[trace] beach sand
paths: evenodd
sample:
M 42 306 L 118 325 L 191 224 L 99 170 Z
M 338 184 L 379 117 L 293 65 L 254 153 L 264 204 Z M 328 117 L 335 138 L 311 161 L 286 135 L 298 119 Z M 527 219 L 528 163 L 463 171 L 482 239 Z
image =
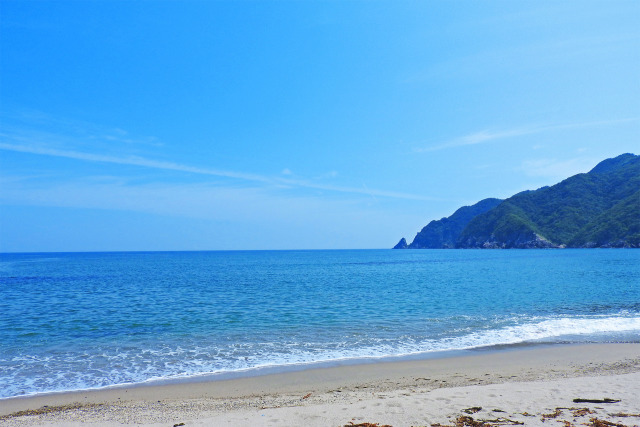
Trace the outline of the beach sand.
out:
M 0 400 L 0 425 L 33 426 L 113 426 L 127 424 L 159 426 L 335 426 L 376 424 L 393 426 L 470 425 L 506 425 L 575 426 L 640 425 L 640 344 L 590 344 L 541 346 L 496 351 L 476 350 L 457 357 L 349 365 L 218 381 L 184 382 L 179 384 L 126 387 L 80 392 L 43 395 Z M 615 402 L 574 402 L 574 399 L 600 400 L 611 399 Z

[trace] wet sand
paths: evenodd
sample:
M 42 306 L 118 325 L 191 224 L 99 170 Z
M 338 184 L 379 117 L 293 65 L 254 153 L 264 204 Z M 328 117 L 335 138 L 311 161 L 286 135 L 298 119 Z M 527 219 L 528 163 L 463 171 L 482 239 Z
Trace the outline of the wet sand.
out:
M 76 425 L 109 426 L 132 424 L 151 426 L 337 426 L 368 423 L 397 426 L 466 425 L 484 421 L 492 425 L 598 425 L 602 421 L 623 425 L 640 425 L 640 344 L 592 344 L 518 348 L 501 351 L 472 351 L 460 356 L 444 358 L 349 365 L 218 381 L 196 381 L 162 385 L 152 385 L 44 395 L 0 400 L 0 425 L 33 426 L 72 426 Z M 602 402 L 574 402 L 574 398 L 592 400 Z

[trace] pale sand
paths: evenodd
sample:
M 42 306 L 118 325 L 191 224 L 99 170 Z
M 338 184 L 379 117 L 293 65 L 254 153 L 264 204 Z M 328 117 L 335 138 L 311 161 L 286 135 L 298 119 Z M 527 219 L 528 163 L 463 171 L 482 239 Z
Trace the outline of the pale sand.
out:
M 0 425 L 37 426 L 74 426 L 78 425 L 107 426 L 130 424 L 153 426 L 172 426 L 183 423 L 187 426 L 340 426 L 369 422 L 397 426 L 429 426 L 435 423 L 455 425 L 455 419 L 464 416 L 498 425 L 520 422 L 529 425 L 554 426 L 592 424 L 594 419 L 627 425 L 640 425 L 640 344 L 595 344 L 576 346 L 562 345 L 496 352 L 476 351 L 474 355 L 436 359 L 343 366 L 230 380 L 114 389 L 0 400 Z M 574 398 L 600 399 L 605 398 L 621 400 L 617 403 L 573 403 Z M 462 411 L 474 407 L 482 407 L 478 412 L 468 414 Z M 25 410 L 39 410 L 34 414 L 14 415 Z

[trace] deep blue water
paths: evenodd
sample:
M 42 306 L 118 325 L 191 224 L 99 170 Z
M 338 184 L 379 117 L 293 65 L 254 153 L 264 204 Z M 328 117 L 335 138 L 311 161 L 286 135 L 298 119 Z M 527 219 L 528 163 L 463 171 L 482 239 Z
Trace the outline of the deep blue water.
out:
M 235 372 L 251 368 L 389 356 L 412 355 L 507 344 L 608 341 L 640 341 L 640 251 L 634 250 L 403 250 L 195 252 L 24 254 L 0 254 L 0 397 L 98 387 L 221 372 Z

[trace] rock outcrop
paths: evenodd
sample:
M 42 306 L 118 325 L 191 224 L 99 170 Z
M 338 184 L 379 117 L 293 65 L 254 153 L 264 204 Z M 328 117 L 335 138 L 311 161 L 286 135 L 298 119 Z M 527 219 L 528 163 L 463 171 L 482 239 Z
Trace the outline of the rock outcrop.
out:
M 418 232 L 413 241 L 408 247 L 411 249 L 440 249 L 455 248 L 460 235 L 470 221 L 478 215 L 486 212 L 493 208 L 502 202 L 502 200 L 493 198 L 489 198 L 481 201 L 471 206 L 464 206 L 455 211 L 451 216 L 432 221 L 419 232 Z
M 406 240 L 404 237 L 400 239 L 400 241 L 392 248 L 395 249 L 407 249 L 408 247 L 408 245 Z

